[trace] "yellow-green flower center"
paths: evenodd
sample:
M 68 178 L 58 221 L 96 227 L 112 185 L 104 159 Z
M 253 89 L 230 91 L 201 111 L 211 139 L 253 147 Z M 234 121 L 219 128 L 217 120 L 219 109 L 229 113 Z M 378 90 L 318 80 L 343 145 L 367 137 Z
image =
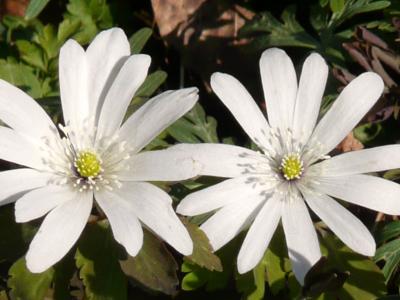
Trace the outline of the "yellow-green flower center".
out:
M 75 166 L 76 170 L 81 177 L 88 178 L 92 178 L 98 176 L 101 171 L 101 162 L 100 160 L 95 153 L 88 151 L 83 151 L 79 152 L 75 160 Z
M 295 153 L 292 153 L 285 155 L 282 159 L 280 167 L 282 174 L 286 180 L 290 180 L 299 179 L 302 174 L 303 170 L 303 163 L 300 158 L 299 154 Z

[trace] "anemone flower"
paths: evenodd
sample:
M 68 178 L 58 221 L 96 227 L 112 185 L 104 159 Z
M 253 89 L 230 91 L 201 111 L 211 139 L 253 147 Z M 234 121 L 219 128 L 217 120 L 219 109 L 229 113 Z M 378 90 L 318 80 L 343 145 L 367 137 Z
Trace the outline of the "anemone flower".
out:
M 135 256 L 141 248 L 143 239 L 142 223 L 181 253 L 188 255 L 192 252 L 192 240 L 173 210 L 170 195 L 147 181 L 172 181 L 184 179 L 194 176 L 196 171 L 193 161 L 174 151 L 166 150 L 139 152 L 164 129 L 192 108 L 198 98 L 197 89 L 193 88 L 165 92 L 148 101 L 123 123 L 124 116 L 132 97 L 146 78 L 151 59 L 148 55 L 130 55 L 130 47 L 127 37 L 121 29 L 113 28 L 97 35 L 86 51 L 74 40 L 67 41 L 60 50 L 59 65 L 60 90 L 64 124 L 56 127 L 42 108 L 28 95 L 5 81 L 0 81 L 0 118 L 8 127 L 0 127 L 0 158 L 25 167 L 0 173 L 0 204 L 6 204 L 16 200 L 15 213 L 17 222 L 26 222 L 46 215 L 26 254 L 27 267 L 33 272 L 42 272 L 57 262 L 71 249 L 83 230 L 91 213 L 94 201 L 109 220 L 115 240 L 122 244 L 130 255 Z
M 369 231 L 355 216 L 336 201 L 332 197 L 389 214 L 400 214 L 400 185 L 371 175 L 362 174 L 400 167 L 400 145 L 391 145 L 342 154 L 331 158 L 327 155 L 354 127 L 379 98 L 384 87 L 381 79 L 376 73 L 368 72 L 360 75 L 347 85 L 327 112 L 317 124 L 320 105 L 328 74 L 328 67 L 320 55 L 313 53 L 306 60 L 303 66 L 299 84 L 292 61 L 283 50 L 273 48 L 265 51 L 260 60 L 261 77 L 267 109 L 268 122 L 251 96 L 239 81 L 228 74 L 214 73 L 211 78 L 211 87 L 261 151 L 257 152 L 237 146 L 215 144 L 189 145 L 183 144 L 175 147 L 185 153 L 191 152 L 193 157 L 201 166 L 200 174 L 230 178 L 220 183 L 189 195 L 178 205 L 177 212 L 191 216 L 216 211 L 201 227 L 207 235 L 214 250 L 218 250 L 245 228 L 249 229 L 239 252 L 237 263 L 239 273 L 244 273 L 254 268 L 261 259 L 280 221 L 282 221 L 287 247 L 293 270 L 299 282 L 303 283 L 305 274 L 321 257 L 318 238 L 307 208 L 313 210 L 343 242 L 356 252 L 369 256 L 374 255 L 376 245 Z

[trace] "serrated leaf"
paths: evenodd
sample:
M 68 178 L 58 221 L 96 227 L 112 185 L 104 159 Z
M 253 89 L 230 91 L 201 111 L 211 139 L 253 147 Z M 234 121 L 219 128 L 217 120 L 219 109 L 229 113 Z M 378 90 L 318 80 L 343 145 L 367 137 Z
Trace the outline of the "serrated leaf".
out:
M 133 54 L 137 54 L 141 52 L 148 40 L 151 36 L 153 32 L 151 28 L 146 27 L 141 29 L 136 32 L 130 37 L 129 41 L 131 48 L 131 53 Z
M 17 86 L 22 89 L 32 97 L 36 99 L 42 97 L 43 95 L 41 84 L 37 77 L 34 74 L 33 68 L 30 67 L 21 63 L 11 62 L 0 59 L 0 78 L 7 81 L 12 84 Z
M 81 24 L 79 31 L 73 35 L 73 38 L 77 40 L 80 44 L 86 44 L 90 42 L 100 30 L 112 27 L 112 18 L 110 8 L 105 0 L 70 0 L 67 5 L 67 9 L 68 13 L 67 17 L 73 21 L 79 21 Z
M 170 295 L 176 295 L 179 282 L 176 272 L 177 272 L 178 266 L 174 258 L 162 242 L 152 234 L 145 230 L 144 231 L 144 239 L 142 248 L 136 257 L 127 256 L 126 258 L 120 260 L 120 264 L 123 271 L 133 285 L 138 283 L 151 290 L 161 292 Z
M 281 15 L 282 23 L 278 20 L 269 12 L 262 13 L 256 18 L 245 25 L 239 32 L 243 35 L 257 33 L 264 33 L 255 41 L 257 42 L 256 46 L 263 49 L 267 47 L 276 46 L 292 46 L 303 47 L 311 49 L 315 49 L 319 47 L 319 43 L 309 34 L 306 31 L 296 20 L 295 7 L 293 6 L 288 6 Z
M 216 127 L 217 129 L 217 123 L 215 119 L 209 116 L 206 116 L 205 112 L 201 105 L 197 103 L 192 110 L 187 113 L 184 117 L 179 119 L 167 129 L 167 132 L 175 139 L 179 142 L 184 143 L 197 143 L 201 142 L 214 143 L 218 143 L 219 141 L 217 134 Z
M 8 281 L 8 285 L 14 298 L 20 300 L 33 300 L 44 299 L 45 296 L 50 287 L 54 274 L 54 270 L 55 269 L 51 268 L 46 271 L 42 273 L 36 274 L 30 272 L 26 267 L 25 257 L 23 257 L 16 261 L 12 266 L 9 271 L 10 277 Z
M 51 59 L 57 57 L 59 51 L 60 45 L 57 38 L 55 28 L 50 24 L 45 26 L 44 26 L 43 30 L 42 30 L 35 35 L 35 40 L 44 50 L 47 56 L 47 59 Z
M 81 24 L 82 23 L 78 20 L 69 19 L 67 18 L 62 21 L 59 26 L 57 34 L 57 38 L 60 44 L 62 44 L 68 39 L 74 35 L 78 30 Z
M 221 262 L 218 256 L 212 253 L 212 248 L 207 237 L 203 231 L 196 225 L 189 222 L 186 219 L 183 223 L 188 231 L 194 244 L 194 247 L 192 255 L 184 257 L 184 260 L 192 264 L 195 264 L 199 266 L 207 269 L 211 271 L 215 271 L 222 272 L 223 270 Z
M 30 42 L 26 40 L 17 40 L 16 45 L 20 54 L 21 59 L 32 66 L 36 67 L 42 70 L 42 71 L 46 71 L 47 67 L 47 63 L 45 59 L 44 53 L 41 47 L 38 45 L 34 43 Z
M 25 19 L 30 20 L 37 17 L 39 15 L 49 2 L 51 0 L 30 0 L 25 12 Z
M 85 287 L 85 291 L 87 299 L 97 300 L 100 299 L 102 300 L 127 299 L 127 284 L 125 276 L 122 272 L 118 262 L 120 249 L 114 240 L 111 231 L 107 222 L 101 222 L 87 225 L 78 243 L 77 251 L 75 257 L 77 267 L 80 269 L 79 275 L 83 282 Z

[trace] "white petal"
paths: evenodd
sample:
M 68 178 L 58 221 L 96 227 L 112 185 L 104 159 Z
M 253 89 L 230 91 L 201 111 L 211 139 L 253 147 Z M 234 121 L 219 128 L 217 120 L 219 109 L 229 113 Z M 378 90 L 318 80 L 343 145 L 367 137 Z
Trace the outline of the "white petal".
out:
M 142 182 L 123 182 L 123 187 L 115 191 L 119 197 L 126 201 L 139 219 L 151 230 L 159 236 L 178 251 L 184 255 L 188 255 L 192 254 L 193 248 L 193 244 L 188 232 L 175 213 L 172 207 L 172 200 L 169 195 L 162 190 L 151 184 Z
M 167 149 L 166 150 L 148 151 L 133 155 L 126 163 L 130 167 L 118 173 L 118 177 L 122 180 L 131 181 L 174 181 L 185 180 L 197 176 L 200 172 L 200 164 L 195 161 L 190 155 L 182 151 L 178 151 Z
M 319 260 L 321 256 L 318 239 L 316 232 L 306 206 L 303 200 L 299 198 L 289 202 L 285 202 L 282 215 L 282 222 L 290 259 L 292 264 L 292 268 L 295 275 L 300 284 L 304 284 L 304 277 L 311 267 Z
M 27 193 L 16 201 L 15 208 L 15 212 L 16 222 L 27 222 L 41 217 L 48 213 L 51 210 L 69 200 L 73 200 L 74 192 L 71 188 L 64 186 L 53 185 L 49 185 L 41 188 L 36 189 Z
M 35 145 L 34 145 L 23 136 L 16 132 L 16 131 L 9 128 L 0 126 L 0 159 L 15 163 L 21 165 L 31 167 L 31 168 L 42 169 L 44 168 L 42 158 L 39 151 Z
M 34 273 L 41 273 L 62 259 L 72 247 L 78 239 L 86 224 L 91 211 L 93 199 L 92 193 L 81 193 L 77 192 L 71 195 L 71 200 L 66 202 L 54 209 L 47 215 L 31 243 L 28 251 L 26 255 L 26 261 L 28 269 Z
M 193 158 L 196 162 L 200 164 L 200 175 L 223 177 L 235 177 L 252 173 L 256 173 L 260 167 L 264 172 L 269 169 L 268 162 L 263 155 L 258 152 L 242 147 L 232 145 L 220 144 L 213 144 L 203 143 L 201 144 L 179 144 L 169 148 L 169 150 L 180 151 Z
M 346 135 L 353 129 L 365 114 L 366 114 L 379 98 L 383 90 L 384 86 L 383 82 L 380 76 L 371 72 L 367 72 L 360 75 L 349 83 L 342 91 L 329 110 L 318 124 L 311 138 L 315 143 L 320 142 L 323 146 L 323 154 L 328 153 L 343 140 Z
M 374 239 L 369 231 L 360 220 L 336 201 L 326 195 L 318 195 L 310 193 L 303 193 L 304 196 L 309 206 L 341 240 L 354 251 L 367 256 L 373 256 L 375 252 L 376 246 Z
M 304 62 L 300 79 L 299 86 L 297 93 L 296 102 L 294 112 L 293 129 L 295 137 L 299 138 L 304 144 L 308 140 L 315 126 L 319 113 L 320 106 L 324 91 L 328 75 L 328 66 L 322 57 L 316 53 L 312 53 Z
M 89 110 L 94 114 L 97 121 L 100 114 L 101 108 L 107 93 L 110 87 L 118 73 L 124 61 L 130 54 L 130 47 L 128 39 L 122 29 L 118 28 L 111 28 L 111 29 L 100 32 L 90 44 L 86 51 L 87 58 L 89 66 L 89 76 L 90 80 L 88 84 L 89 98 Z
M 195 104 L 198 99 L 198 88 L 187 88 L 174 91 L 167 91 L 149 100 L 132 115 L 122 126 L 119 134 L 121 139 L 124 140 L 131 141 L 134 151 L 138 152 L 153 140 L 156 136 L 191 109 Z
M 315 189 L 329 195 L 346 201 L 355 204 L 377 211 L 392 215 L 400 215 L 400 185 L 396 183 L 377 177 L 366 175 L 347 175 L 349 176 L 329 177 L 319 178 L 319 184 L 314 186 Z
M 193 216 L 209 212 L 219 208 L 239 202 L 245 203 L 251 199 L 265 199 L 264 191 L 272 188 L 276 184 L 265 180 L 262 185 L 260 184 L 256 184 L 254 175 L 244 176 L 226 180 L 220 183 L 190 194 L 185 197 L 179 204 L 177 208 L 177 212 L 184 215 Z M 262 177 L 260 176 L 257 181 L 263 181 Z
M 269 148 L 269 143 L 266 136 L 269 131 L 269 126 L 267 121 L 260 109 L 257 105 L 253 98 L 242 84 L 235 78 L 231 75 L 217 72 L 211 75 L 211 86 L 213 90 L 239 123 L 247 134 L 256 144 L 262 148 Z
M 88 119 L 89 115 L 89 101 L 88 82 L 89 78 L 88 63 L 85 51 L 75 40 L 69 40 L 60 48 L 59 67 L 60 93 L 63 111 L 64 120 L 65 124 L 71 126 L 75 130 L 79 130 L 83 124 L 84 121 Z
M 353 174 L 376 172 L 386 170 L 400 168 L 400 145 L 387 145 L 389 146 L 384 146 L 349 152 L 335 156 L 322 162 L 312 166 L 310 170 L 314 169 L 321 170 L 322 174 L 327 177 L 334 176 L 352 175 Z
M 136 256 L 143 244 L 143 232 L 140 224 L 134 212 L 126 201 L 117 196 L 112 192 L 104 190 L 106 191 L 96 192 L 95 196 L 96 200 L 106 215 L 111 225 L 111 226 L 115 240 L 124 246 L 127 252 L 132 256 Z
M 248 272 L 252 269 L 259 263 L 263 256 L 278 225 L 281 217 L 282 201 L 277 196 L 273 196 L 266 202 L 254 221 L 249 230 L 241 247 L 238 257 L 238 272 L 241 274 Z
M 126 113 L 126 111 L 134 95 L 146 78 L 151 61 L 150 56 L 142 54 L 137 55 L 133 55 L 129 57 L 122 67 L 111 86 L 104 101 L 101 111 L 98 126 L 98 131 L 100 136 L 112 136 L 119 128 Z
M 10 197 L 26 191 L 44 186 L 47 184 L 52 174 L 40 172 L 32 169 L 23 168 L 21 169 L 11 170 L 0 172 L 0 204 L 2 205 L 7 204 L 16 199 L 14 198 L 10 199 Z
M 293 63 L 285 51 L 277 48 L 271 48 L 264 51 L 260 60 L 260 70 L 267 110 L 268 118 L 271 127 L 276 127 L 285 130 L 292 126 L 297 91 L 297 78 Z
M 222 247 L 230 241 L 242 231 L 252 221 L 259 210 L 260 206 L 266 200 L 267 196 L 262 197 L 256 197 L 246 198 L 245 201 L 236 201 L 220 209 L 204 223 L 200 227 L 206 234 L 214 251 L 216 251 Z
M 36 101 L 19 89 L 5 81 L 0 79 L 0 120 L 19 133 L 32 138 L 40 138 L 44 136 L 53 135 L 56 130 L 54 124 L 46 113 Z

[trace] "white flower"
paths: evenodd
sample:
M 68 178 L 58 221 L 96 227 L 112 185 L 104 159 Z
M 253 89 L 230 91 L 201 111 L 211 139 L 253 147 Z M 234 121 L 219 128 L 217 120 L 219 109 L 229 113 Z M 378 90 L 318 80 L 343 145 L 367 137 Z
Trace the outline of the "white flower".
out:
M 167 150 L 144 152 L 139 153 L 154 137 L 193 107 L 198 98 L 196 87 L 175 91 L 168 91 L 148 101 L 122 124 L 128 106 L 134 94 L 146 78 L 151 59 L 148 55 L 130 55 L 130 45 L 123 31 L 117 27 L 100 33 L 89 46 L 86 51 L 73 40 L 67 41 L 60 51 L 59 66 L 60 89 L 65 126 L 59 125 L 60 132 L 45 112 L 35 101 L 23 92 L 4 81 L 0 81 L 0 119 L 10 127 L 0 127 L 0 158 L 26 167 L 0 173 L 0 195 L 1 205 L 17 200 L 15 210 L 17 222 L 25 222 L 47 215 L 30 245 L 26 258 L 28 268 L 33 272 L 42 272 L 62 258 L 76 242 L 85 226 L 92 209 L 94 199 L 108 218 L 115 238 L 133 257 L 141 249 L 143 237 L 140 221 L 185 256 L 191 254 L 193 246 L 189 234 L 172 209 L 170 196 L 162 190 L 146 181 L 174 181 L 193 177 L 196 173 L 194 162 L 177 152 Z
M 230 75 L 219 73 L 212 74 L 211 85 L 214 91 L 235 117 L 249 136 L 261 148 L 261 153 L 237 146 L 212 144 L 192 145 L 179 145 L 174 148 L 189 152 L 202 166 L 201 174 L 205 175 L 231 178 L 216 185 L 188 195 L 178 206 L 177 212 L 191 216 L 218 210 L 201 227 L 209 238 L 214 250 L 218 250 L 245 228 L 251 225 L 238 256 L 238 272 L 245 273 L 255 267 L 262 257 L 280 220 L 283 226 L 290 259 L 297 278 L 302 284 L 306 273 L 321 257 L 317 235 L 305 203 L 320 217 L 341 240 L 355 251 L 368 256 L 374 255 L 376 246 L 373 238 L 367 228 L 351 213 L 330 197 L 336 197 L 345 201 L 389 214 L 400 214 L 400 185 L 374 176 L 361 174 L 400 167 L 400 145 L 385 146 L 343 154 L 332 158 L 326 156 L 354 127 L 379 98 L 383 89 L 383 82 L 379 76 L 370 72 L 364 73 L 352 81 L 341 93 L 325 116 L 317 123 L 320 105 L 328 74 L 328 67 L 319 54 L 311 54 L 305 61 L 298 87 L 294 66 L 284 51 L 274 48 L 264 51 L 260 61 L 261 74 L 268 115 L 267 121 L 253 99 L 240 82 Z

